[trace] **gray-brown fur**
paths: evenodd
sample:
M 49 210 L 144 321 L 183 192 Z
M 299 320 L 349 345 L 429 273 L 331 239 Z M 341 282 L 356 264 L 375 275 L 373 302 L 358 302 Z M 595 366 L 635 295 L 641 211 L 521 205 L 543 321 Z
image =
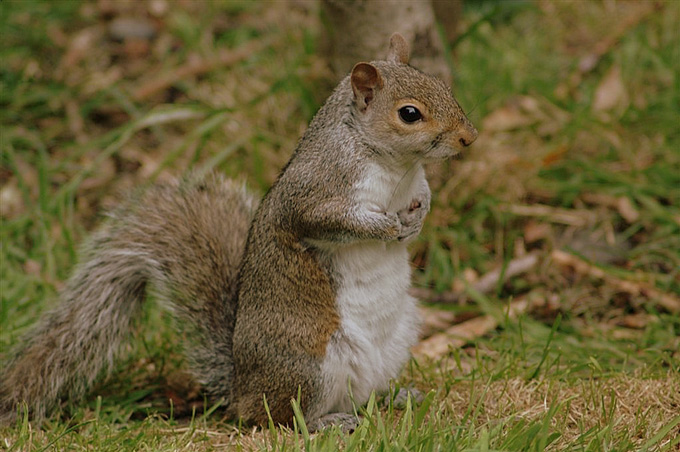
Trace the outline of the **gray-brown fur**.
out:
M 153 288 L 181 320 L 177 323 L 192 340 L 186 353 L 209 394 L 224 401 L 229 413 L 251 422 L 266 423 L 265 397 L 275 423 L 288 423 L 292 415 L 290 400 L 301 394 L 301 407 L 313 427 L 332 422 L 349 422 L 346 414 L 323 412 L 324 378 L 321 370 L 331 340 L 342 329 L 336 296 L 343 281 L 332 265 L 333 254 L 324 248 L 365 241 L 397 243 L 416 235 L 429 208 L 429 190 L 424 178 L 409 207 L 372 209 L 354 197 L 358 187 L 372 180 L 368 167 L 408 172 L 423 160 L 445 158 L 473 141 L 477 134 L 443 83 L 407 65 L 409 47 L 399 35 L 393 38 L 389 60 L 358 64 L 323 106 L 300 141 L 294 155 L 254 214 L 256 202 L 246 192 L 219 178 L 187 181 L 175 186 L 158 186 L 123 205 L 92 237 L 58 305 L 26 337 L 0 375 L 0 416 L 10 417 L 24 400 L 35 418 L 44 416 L 62 397 L 79 397 L 105 368 L 109 368 L 143 300 L 146 286 Z M 400 124 L 394 107 L 405 98 L 424 105 L 426 119 L 414 126 Z
M 231 387 L 231 337 L 234 319 L 234 284 L 245 243 L 245 238 L 256 204 L 253 198 L 231 182 L 215 177 L 200 181 L 188 180 L 175 185 L 155 186 L 140 196 L 131 199 L 111 216 L 82 249 L 80 262 L 60 297 L 60 303 L 42 318 L 37 327 L 27 334 L 3 368 L 0 377 L 0 418 L 11 419 L 22 401 L 26 403 L 33 418 L 41 419 L 63 398 L 75 399 L 81 396 L 98 375 L 111 367 L 116 353 L 129 334 L 132 321 L 138 314 L 147 286 L 151 286 L 180 319 L 177 324 L 189 330 L 194 338 L 187 354 L 193 362 L 197 375 L 213 393 L 221 397 L 229 396 Z
M 403 227 L 411 235 L 422 227 L 422 218 L 429 207 L 402 214 L 403 225 L 396 213 L 376 213 L 373 217 L 357 216 L 352 199 L 353 189 L 365 163 L 385 151 L 368 142 L 365 127 L 357 117 L 354 94 L 347 76 L 317 114 L 299 144 L 295 154 L 262 202 L 253 222 L 239 279 L 239 298 L 234 344 L 238 409 L 240 415 L 255 422 L 266 422 L 262 401 L 265 394 L 274 422 L 287 422 L 291 416 L 290 399 L 295 397 L 301 387 L 303 412 L 308 412 L 320 393 L 318 372 L 324 349 L 339 322 L 334 302 L 337 280 L 328 263 L 308 242 L 315 240 L 342 242 L 371 239 L 385 241 L 398 239 Z M 433 105 L 432 114 L 467 125 L 467 120 L 443 83 L 404 64 L 408 52 L 401 41 L 393 44 L 395 56 L 391 62 L 372 62 L 390 87 L 389 97 L 428 96 L 426 100 Z M 387 164 L 392 157 L 397 165 L 403 156 L 383 156 Z

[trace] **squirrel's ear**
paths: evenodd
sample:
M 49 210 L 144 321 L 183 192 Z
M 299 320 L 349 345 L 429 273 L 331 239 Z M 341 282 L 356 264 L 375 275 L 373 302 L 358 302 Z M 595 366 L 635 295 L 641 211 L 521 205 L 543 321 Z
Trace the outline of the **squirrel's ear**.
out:
M 391 62 L 398 63 L 408 64 L 409 60 L 409 46 L 407 42 L 403 36 L 398 33 L 394 33 L 390 39 L 390 47 L 388 55 L 387 60 Z
M 357 63 L 354 67 L 351 73 L 351 83 L 354 94 L 355 101 L 360 111 L 365 111 L 369 104 L 374 98 L 377 91 L 383 87 L 383 81 L 381 76 L 376 67 L 368 63 Z

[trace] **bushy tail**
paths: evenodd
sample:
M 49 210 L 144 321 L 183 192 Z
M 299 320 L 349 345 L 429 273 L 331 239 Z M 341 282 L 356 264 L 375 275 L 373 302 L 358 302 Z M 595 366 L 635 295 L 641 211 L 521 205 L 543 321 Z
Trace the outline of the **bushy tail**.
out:
M 132 320 L 138 313 L 149 285 L 178 318 L 177 324 L 194 338 L 188 353 L 197 375 L 213 395 L 230 400 L 233 367 L 231 350 L 235 311 L 235 284 L 249 226 L 256 207 L 255 199 L 231 181 L 212 176 L 207 179 L 190 179 L 174 184 L 155 186 L 125 204 L 95 233 L 83 249 L 80 262 L 62 293 L 57 307 L 44 315 L 35 328 L 27 334 L 0 371 L 0 420 L 10 421 L 24 402 L 32 418 L 41 419 L 63 398 L 79 398 L 104 370 L 110 369 L 120 346 L 129 335 Z

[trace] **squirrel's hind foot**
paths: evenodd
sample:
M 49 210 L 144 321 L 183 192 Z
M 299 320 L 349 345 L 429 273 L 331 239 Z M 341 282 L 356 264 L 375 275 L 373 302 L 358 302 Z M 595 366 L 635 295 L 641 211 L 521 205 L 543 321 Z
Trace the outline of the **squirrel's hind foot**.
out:
M 337 425 L 343 433 L 352 433 L 358 426 L 361 421 L 361 418 L 354 415 L 354 414 L 338 412 L 339 413 L 331 413 L 323 416 L 310 423 L 307 428 L 311 432 L 317 432 Z

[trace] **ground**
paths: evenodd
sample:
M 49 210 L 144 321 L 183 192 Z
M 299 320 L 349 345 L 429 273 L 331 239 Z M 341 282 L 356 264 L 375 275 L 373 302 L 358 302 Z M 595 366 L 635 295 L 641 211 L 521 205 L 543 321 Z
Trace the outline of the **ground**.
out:
M 186 374 L 181 351 L 182 338 L 172 334 L 171 319 L 150 302 L 117 367 L 83 401 L 63 404 L 62 411 L 40 426 L 23 418 L 14 426 L 0 427 L 0 447 L 10 450 L 338 450 L 481 450 L 680 451 L 680 36 L 680 2 L 606 2 L 467 2 L 457 39 L 448 46 L 456 96 L 481 135 L 463 159 L 429 168 L 434 204 L 422 234 L 413 247 L 414 293 L 424 301 L 425 332 L 397 385 L 413 385 L 428 395 L 423 402 L 400 409 L 372 402 L 358 409 L 364 423 L 351 435 L 335 430 L 309 436 L 303 426 L 249 429 L 222 418 Z M 288 159 L 301 133 L 334 84 L 319 45 L 324 32 L 314 2 L 152 1 L 46 2 L 17 0 L 0 2 L 1 252 L 0 359 L 44 310 L 53 305 L 77 258 L 78 245 L 126 192 L 191 171 L 221 171 L 263 194 Z

